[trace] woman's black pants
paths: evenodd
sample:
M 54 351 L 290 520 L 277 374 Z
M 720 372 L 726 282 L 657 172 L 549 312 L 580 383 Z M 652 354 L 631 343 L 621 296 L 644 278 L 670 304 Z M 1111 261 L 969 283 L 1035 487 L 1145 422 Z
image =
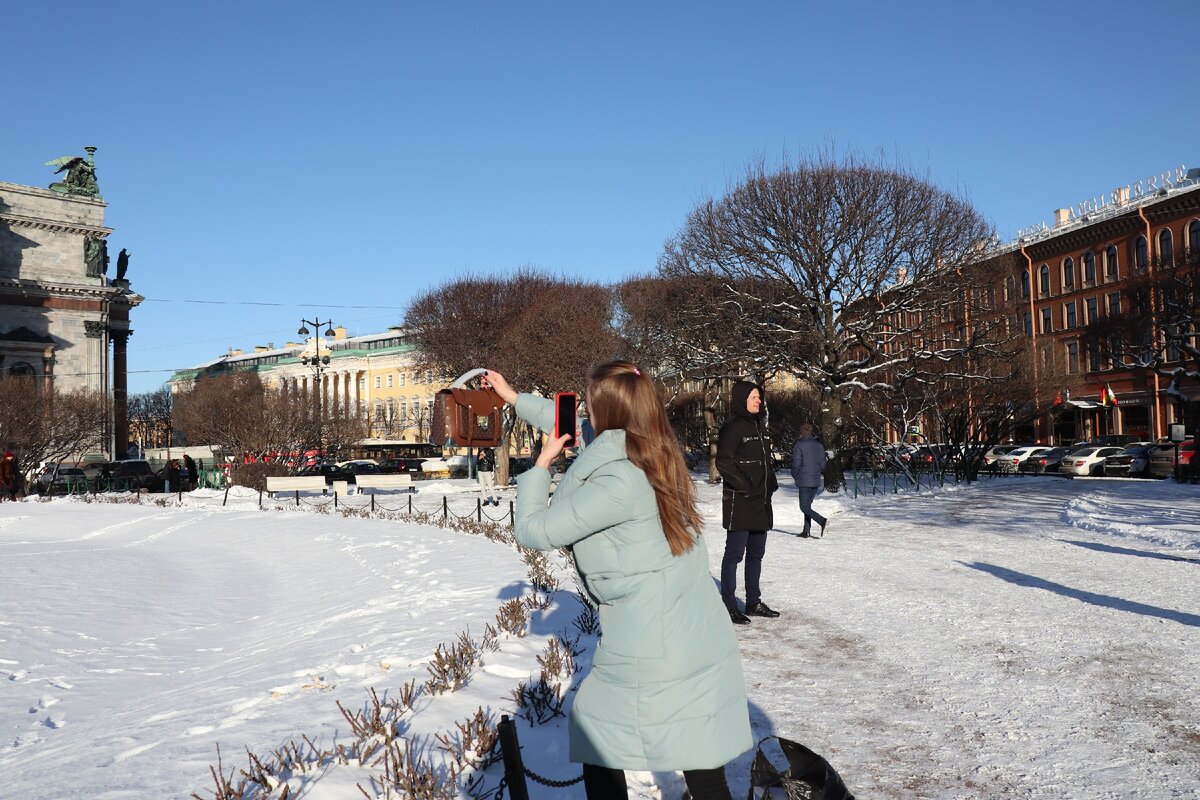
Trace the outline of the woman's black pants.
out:
M 628 797 L 625 774 L 623 770 L 606 768 L 594 765 L 583 764 L 583 773 L 587 800 L 623 800 Z M 726 781 L 724 766 L 712 769 L 683 771 L 683 774 L 690 794 L 693 800 L 733 800 Z

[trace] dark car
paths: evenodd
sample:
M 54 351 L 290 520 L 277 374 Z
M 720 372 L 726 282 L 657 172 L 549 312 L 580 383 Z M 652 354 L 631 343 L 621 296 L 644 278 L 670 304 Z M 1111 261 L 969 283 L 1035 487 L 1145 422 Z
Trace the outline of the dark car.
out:
M 522 473 L 532 468 L 534 464 L 533 459 L 528 457 L 509 457 L 509 476 L 513 477 Z
M 326 485 L 331 485 L 336 481 L 345 481 L 349 483 L 356 483 L 356 476 L 362 474 L 384 474 L 379 465 L 367 462 L 355 461 L 357 462 L 347 462 L 341 465 L 330 462 L 324 462 L 301 470 L 298 474 L 302 476 L 312 476 L 319 475 L 325 477 Z
M 1064 447 L 1056 447 L 1030 456 L 1019 463 L 1018 471 L 1027 474 L 1052 474 L 1058 472 L 1060 461 L 1074 448 Z
M 402 458 L 398 457 L 385 459 L 379 463 L 379 468 L 382 474 L 407 474 L 414 477 L 419 477 L 422 473 L 422 465 L 426 459 L 420 458 Z
M 1105 477 L 1149 477 L 1149 465 L 1150 453 L 1158 448 L 1155 444 L 1142 444 L 1128 447 L 1119 454 L 1107 457 L 1104 462 L 1103 473 Z
M 161 489 L 161 481 L 155 474 L 148 461 L 140 459 L 131 459 L 109 462 L 101 471 L 100 483 L 102 488 L 114 491 L 133 491 Z

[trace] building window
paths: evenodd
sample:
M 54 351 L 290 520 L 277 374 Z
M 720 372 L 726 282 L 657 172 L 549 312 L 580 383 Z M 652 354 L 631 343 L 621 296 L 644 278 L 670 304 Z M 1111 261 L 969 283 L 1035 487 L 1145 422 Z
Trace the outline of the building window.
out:
M 1109 281 L 1118 277 L 1118 252 L 1115 245 L 1110 245 L 1105 249 L 1104 262 L 1105 276 Z
M 387 388 L 393 388 L 394 384 L 394 377 L 390 372 L 387 376 Z
M 1162 264 L 1169 265 L 1173 263 L 1173 239 L 1171 231 L 1167 229 L 1160 230 L 1158 245 L 1160 259 Z
M 1110 317 L 1115 317 L 1119 316 L 1121 312 L 1120 301 L 1120 292 L 1114 292 L 1107 295 L 1107 312 Z
M 382 402 L 377 400 L 374 404 L 374 418 L 376 422 L 383 422 L 384 407 Z
M 1046 307 L 1041 310 L 1040 333 L 1044 334 L 1052 332 L 1052 308 Z
M 1021 296 L 1024 298 L 1029 298 L 1031 289 L 1030 284 L 1030 274 L 1028 270 L 1023 270 L 1022 277 Z
M 387 418 L 389 421 L 395 419 L 395 405 L 393 399 L 389 398 L 387 401 Z
M 381 388 L 381 376 L 375 376 L 374 383 L 374 388 L 378 389 Z
M 1079 356 L 1079 347 L 1078 342 L 1074 341 L 1066 342 L 1066 355 L 1067 369 L 1068 373 L 1077 373 L 1080 367 Z
M 1087 346 L 1086 351 L 1088 363 L 1088 370 L 1091 372 L 1099 372 L 1101 368 L 1100 359 L 1100 349 L 1097 344 L 1093 343 Z
M 1032 336 L 1033 333 L 1031 313 L 1027 311 L 1024 314 L 1024 330 L 1026 336 Z
M 406 380 L 407 374 L 401 370 L 399 373 L 399 386 L 404 387 L 406 384 Z
M 1010 275 L 1005 279 L 1004 290 L 1004 300 L 1007 302 L 1011 302 L 1015 297 L 1015 286 L 1016 284 L 1014 276 Z
M 1043 264 L 1040 268 L 1040 292 L 1041 296 L 1049 296 L 1051 290 L 1050 287 L 1050 270 L 1048 265 Z
M 1086 317 L 1085 324 L 1089 324 L 1095 322 L 1098 318 L 1098 307 L 1097 298 L 1091 297 L 1086 299 L 1085 303 L 1086 307 Z
M 1077 314 L 1076 303 L 1074 300 L 1065 304 L 1064 307 L 1065 327 L 1068 329 L 1074 329 L 1077 325 Z
M 1136 240 L 1134 246 L 1134 267 L 1137 272 L 1145 272 L 1148 267 L 1149 258 L 1147 241 L 1144 236 L 1139 236 Z
M 1062 262 L 1062 284 L 1064 291 L 1069 291 L 1073 290 L 1075 282 L 1074 277 L 1074 268 L 1073 259 L 1069 257 Z
M 432 370 L 426 369 L 424 375 L 424 382 L 428 384 L 433 384 L 433 375 Z
M 1083 265 L 1083 280 L 1085 285 L 1092 285 L 1096 282 L 1095 255 L 1091 250 L 1084 254 L 1082 261 Z
M 1192 220 L 1187 227 L 1187 246 L 1191 249 L 1193 253 L 1200 253 L 1200 220 Z

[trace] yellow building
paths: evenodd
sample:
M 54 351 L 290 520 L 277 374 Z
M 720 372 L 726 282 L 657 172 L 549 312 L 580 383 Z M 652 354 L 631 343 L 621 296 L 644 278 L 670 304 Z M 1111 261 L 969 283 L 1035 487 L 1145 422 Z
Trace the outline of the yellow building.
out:
M 427 442 L 435 393 L 454 378 L 420 366 L 421 358 L 410 336 L 399 326 L 380 333 L 348 336 L 345 327 L 336 327 L 332 337 L 314 336 L 301 343 L 289 342 L 279 349 L 272 344 L 256 346 L 250 353 L 236 348 L 217 359 L 176 373 L 168 382 L 173 392 L 184 391 L 202 376 L 242 370 L 256 370 L 265 384 L 295 396 L 308 398 L 320 391 L 323 416 L 367 416 L 370 432 L 364 446 L 394 442 Z

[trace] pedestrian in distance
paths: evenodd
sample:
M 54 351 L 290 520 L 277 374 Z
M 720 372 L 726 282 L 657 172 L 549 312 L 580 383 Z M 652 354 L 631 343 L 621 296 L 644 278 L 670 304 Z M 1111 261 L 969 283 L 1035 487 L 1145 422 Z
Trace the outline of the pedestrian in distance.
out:
M 800 536 L 808 538 L 811 534 L 811 524 L 815 519 L 820 527 L 820 533 L 823 538 L 827 525 L 827 518 L 812 509 L 812 503 L 823 485 L 823 473 L 827 460 L 827 454 L 821 442 L 814 437 L 814 426 L 809 423 L 802 423 L 799 429 L 800 437 L 793 446 L 791 472 L 799 493 L 799 505 L 804 515 L 804 526 Z
M 582 764 L 588 800 L 617 800 L 628 797 L 624 771 L 682 771 L 693 800 L 731 800 L 724 765 L 753 746 L 739 647 L 711 577 L 691 478 L 653 382 L 631 363 L 615 361 L 594 368 L 585 393 L 589 415 L 574 459 L 551 497 L 551 466 L 571 437 L 567 435 L 546 442 L 533 467 L 517 478 L 515 535 L 520 545 L 544 551 L 569 547 L 589 601 L 599 609 L 602 631 L 589 673 L 578 688 L 569 718 L 570 760 Z M 553 431 L 555 413 L 553 400 L 515 392 L 500 373 L 488 372 L 483 380 L 526 421 L 542 431 Z
M 482 448 L 477 460 L 477 478 L 480 485 L 480 490 L 483 497 L 482 505 L 492 505 L 499 506 L 500 502 L 495 490 L 495 456 L 493 448 Z
M 182 457 L 184 468 L 187 474 L 184 490 L 189 491 L 194 490 L 197 486 L 199 476 L 196 463 L 186 452 Z
M 0 461 L 0 501 L 10 498 L 16 501 L 18 483 L 17 482 L 17 470 L 14 453 L 7 450 Z
M 721 594 L 731 620 L 734 624 L 749 624 L 751 616 L 776 618 L 780 615 L 761 600 L 760 579 L 762 562 L 765 555 L 767 534 L 773 525 L 772 494 L 778 489 L 778 482 L 770 463 L 770 441 L 767 434 L 762 389 L 753 383 L 738 380 L 732 388 L 730 414 L 719 432 L 716 463 L 723 482 L 722 523 L 727 532 L 721 571 Z M 744 559 L 745 613 L 737 607 L 736 595 L 738 566 Z

